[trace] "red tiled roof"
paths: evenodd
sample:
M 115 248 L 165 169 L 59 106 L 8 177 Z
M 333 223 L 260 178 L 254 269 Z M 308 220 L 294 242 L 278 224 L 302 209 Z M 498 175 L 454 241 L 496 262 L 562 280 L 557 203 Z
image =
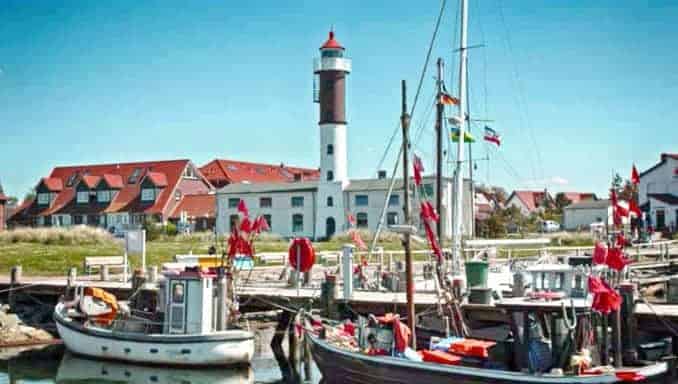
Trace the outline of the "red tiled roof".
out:
M 335 41 L 334 32 L 330 30 L 328 40 L 319 48 L 322 49 L 345 49 L 341 45 L 336 39 Z
M 164 173 L 156 172 L 148 172 L 146 176 L 156 187 L 166 187 L 167 185 L 167 178 L 165 174 Z
M 283 164 L 278 165 L 237 161 L 221 159 L 216 159 L 200 168 L 200 170 L 203 174 L 212 184 L 237 183 L 248 182 L 252 183 L 277 182 L 295 182 L 295 174 L 300 174 L 305 181 L 320 179 L 320 171 L 316 169 L 305 168 L 286 166 Z
M 169 218 L 175 219 L 179 219 L 182 212 L 186 212 L 186 214 L 189 218 L 194 217 L 207 217 L 212 218 L 216 217 L 216 194 L 201 194 L 199 195 L 184 195 L 179 203 L 173 211 Z
M 101 178 L 100 176 L 86 175 L 82 177 L 82 181 L 88 188 L 93 189 L 96 187 Z
M 576 203 L 583 200 L 592 199 L 596 196 L 592 193 L 569 192 L 563 192 L 564 197 L 572 203 Z
M 518 198 L 530 212 L 535 210 L 541 203 L 544 199 L 544 191 L 514 191 L 513 194 L 515 194 Z
M 116 189 L 121 189 L 124 187 L 124 183 L 121 176 L 116 174 L 105 174 L 102 176 L 102 180 L 105 181 L 107 185 L 111 188 Z
M 1 192 L 0 193 L 0 202 L 4 202 L 7 201 L 8 198 Z
M 64 182 L 65 181 L 61 179 L 56 177 L 46 177 L 48 178 L 43 178 L 41 181 L 49 191 L 54 192 L 59 192 L 63 190 Z
M 152 214 L 161 214 L 165 213 L 174 189 L 181 177 L 185 168 L 189 163 L 188 159 L 182 160 L 156 161 L 116 164 L 106 164 L 59 167 L 54 168 L 48 179 L 52 183 L 63 186 L 70 177 L 76 173 L 102 177 L 106 174 L 109 183 L 121 187 L 111 202 L 106 206 L 91 207 L 91 213 L 130 212 Z M 62 212 L 67 213 L 76 207 L 71 203 L 74 199 L 75 191 L 74 187 L 65 187 L 47 209 L 33 204 L 28 208 L 28 214 L 45 216 Z M 148 173 L 164 174 L 164 177 L 151 176 L 158 184 L 166 186 L 154 202 L 146 203 L 140 202 L 140 183 Z M 134 183 L 130 183 L 135 172 L 137 177 Z M 79 211 L 87 207 L 77 207 Z

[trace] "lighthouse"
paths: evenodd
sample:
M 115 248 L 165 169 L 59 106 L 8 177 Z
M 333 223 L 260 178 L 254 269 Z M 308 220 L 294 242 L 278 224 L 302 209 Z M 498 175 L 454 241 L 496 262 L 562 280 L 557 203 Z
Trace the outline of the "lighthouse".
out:
M 320 48 L 320 57 L 315 60 L 314 67 L 318 90 L 315 101 L 319 103 L 320 159 L 320 180 L 318 188 L 318 207 L 316 225 L 316 234 L 322 237 L 330 237 L 340 229 L 345 229 L 345 218 L 343 198 L 343 190 L 348 184 L 347 161 L 347 130 L 345 94 L 346 86 L 346 78 L 351 70 L 351 60 L 345 57 L 345 48 L 336 40 L 334 32 L 330 30 L 328 38 Z

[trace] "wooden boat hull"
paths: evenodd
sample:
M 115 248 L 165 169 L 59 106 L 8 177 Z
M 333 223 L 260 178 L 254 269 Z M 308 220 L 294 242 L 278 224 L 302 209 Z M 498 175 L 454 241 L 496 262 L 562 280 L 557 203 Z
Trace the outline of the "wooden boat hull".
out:
M 426 363 L 415 362 L 397 358 L 385 357 L 373 357 L 340 349 L 311 334 L 307 333 L 307 339 L 310 344 L 312 356 L 322 374 L 324 380 L 328 383 L 382 384 L 412 384 L 425 383 L 448 384 L 479 384 L 483 383 L 502 384 L 532 383 L 555 384 L 587 384 L 618 383 L 622 382 L 613 374 L 589 376 L 558 376 L 532 375 L 524 373 Z M 661 362 L 643 368 L 638 371 L 646 378 L 644 382 L 649 383 L 661 383 L 667 371 L 667 363 Z
M 55 309 L 54 317 L 59 334 L 67 349 L 77 354 L 103 359 L 114 360 L 145 364 L 156 364 L 176 366 L 222 366 L 244 364 L 249 364 L 254 354 L 254 335 L 250 332 L 242 330 L 230 330 L 201 335 L 138 334 L 117 332 L 97 327 L 86 327 L 62 314 L 63 306 L 59 303 Z

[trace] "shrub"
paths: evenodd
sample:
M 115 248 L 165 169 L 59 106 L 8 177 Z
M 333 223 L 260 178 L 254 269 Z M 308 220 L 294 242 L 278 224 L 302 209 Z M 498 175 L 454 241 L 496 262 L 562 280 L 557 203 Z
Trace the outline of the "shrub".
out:
M 148 219 L 143 223 L 142 227 L 146 232 L 146 241 L 152 241 L 156 240 L 160 238 L 164 231 L 162 226 L 154 219 Z
M 171 236 L 173 237 L 177 235 L 178 231 L 176 225 L 172 223 L 168 223 L 165 227 L 165 231 L 166 235 Z
M 0 232 L 0 243 L 36 243 L 50 245 L 112 244 L 115 240 L 112 235 L 103 229 L 96 227 L 92 227 L 79 225 L 71 227 L 48 227 L 38 228 L 22 227 L 6 231 Z

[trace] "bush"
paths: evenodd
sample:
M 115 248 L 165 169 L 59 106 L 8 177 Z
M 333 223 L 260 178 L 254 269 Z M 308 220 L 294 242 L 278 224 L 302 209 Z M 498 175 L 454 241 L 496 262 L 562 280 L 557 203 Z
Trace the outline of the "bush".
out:
M 168 223 L 165 227 L 165 234 L 173 237 L 177 235 L 178 231 L 176 225 L 172 223 Z
M 148 219 L 143 223 L 142 227 L 146 232 L 146 241 L 153 241 L 159 239 L 164 232 L 163 227 L 154 219 Z
M 49 245 L 81 245 L 104 244 L 112 244 L 115 240 L 110 233 L 101 228 L 79 225 L 71 227 L 46 227 L 38 228 L 22 227 L 11 230 L 0 232 L 0 243 L 33 243 Z
M 378 242 L 400 242 L 400 235 L 394 232 L 388 231 L 380 231 Z M 332 236 L 331 241 L 340 242 L 344 242 L 348 243 L 352 242 L 352 238 L 348 232 L 343 232 Z M 374 236 L 374 232 L 364 229 L 359 229 L 358 231 L 361 237 L 365 242 L 369 244 L 372 240 Z

